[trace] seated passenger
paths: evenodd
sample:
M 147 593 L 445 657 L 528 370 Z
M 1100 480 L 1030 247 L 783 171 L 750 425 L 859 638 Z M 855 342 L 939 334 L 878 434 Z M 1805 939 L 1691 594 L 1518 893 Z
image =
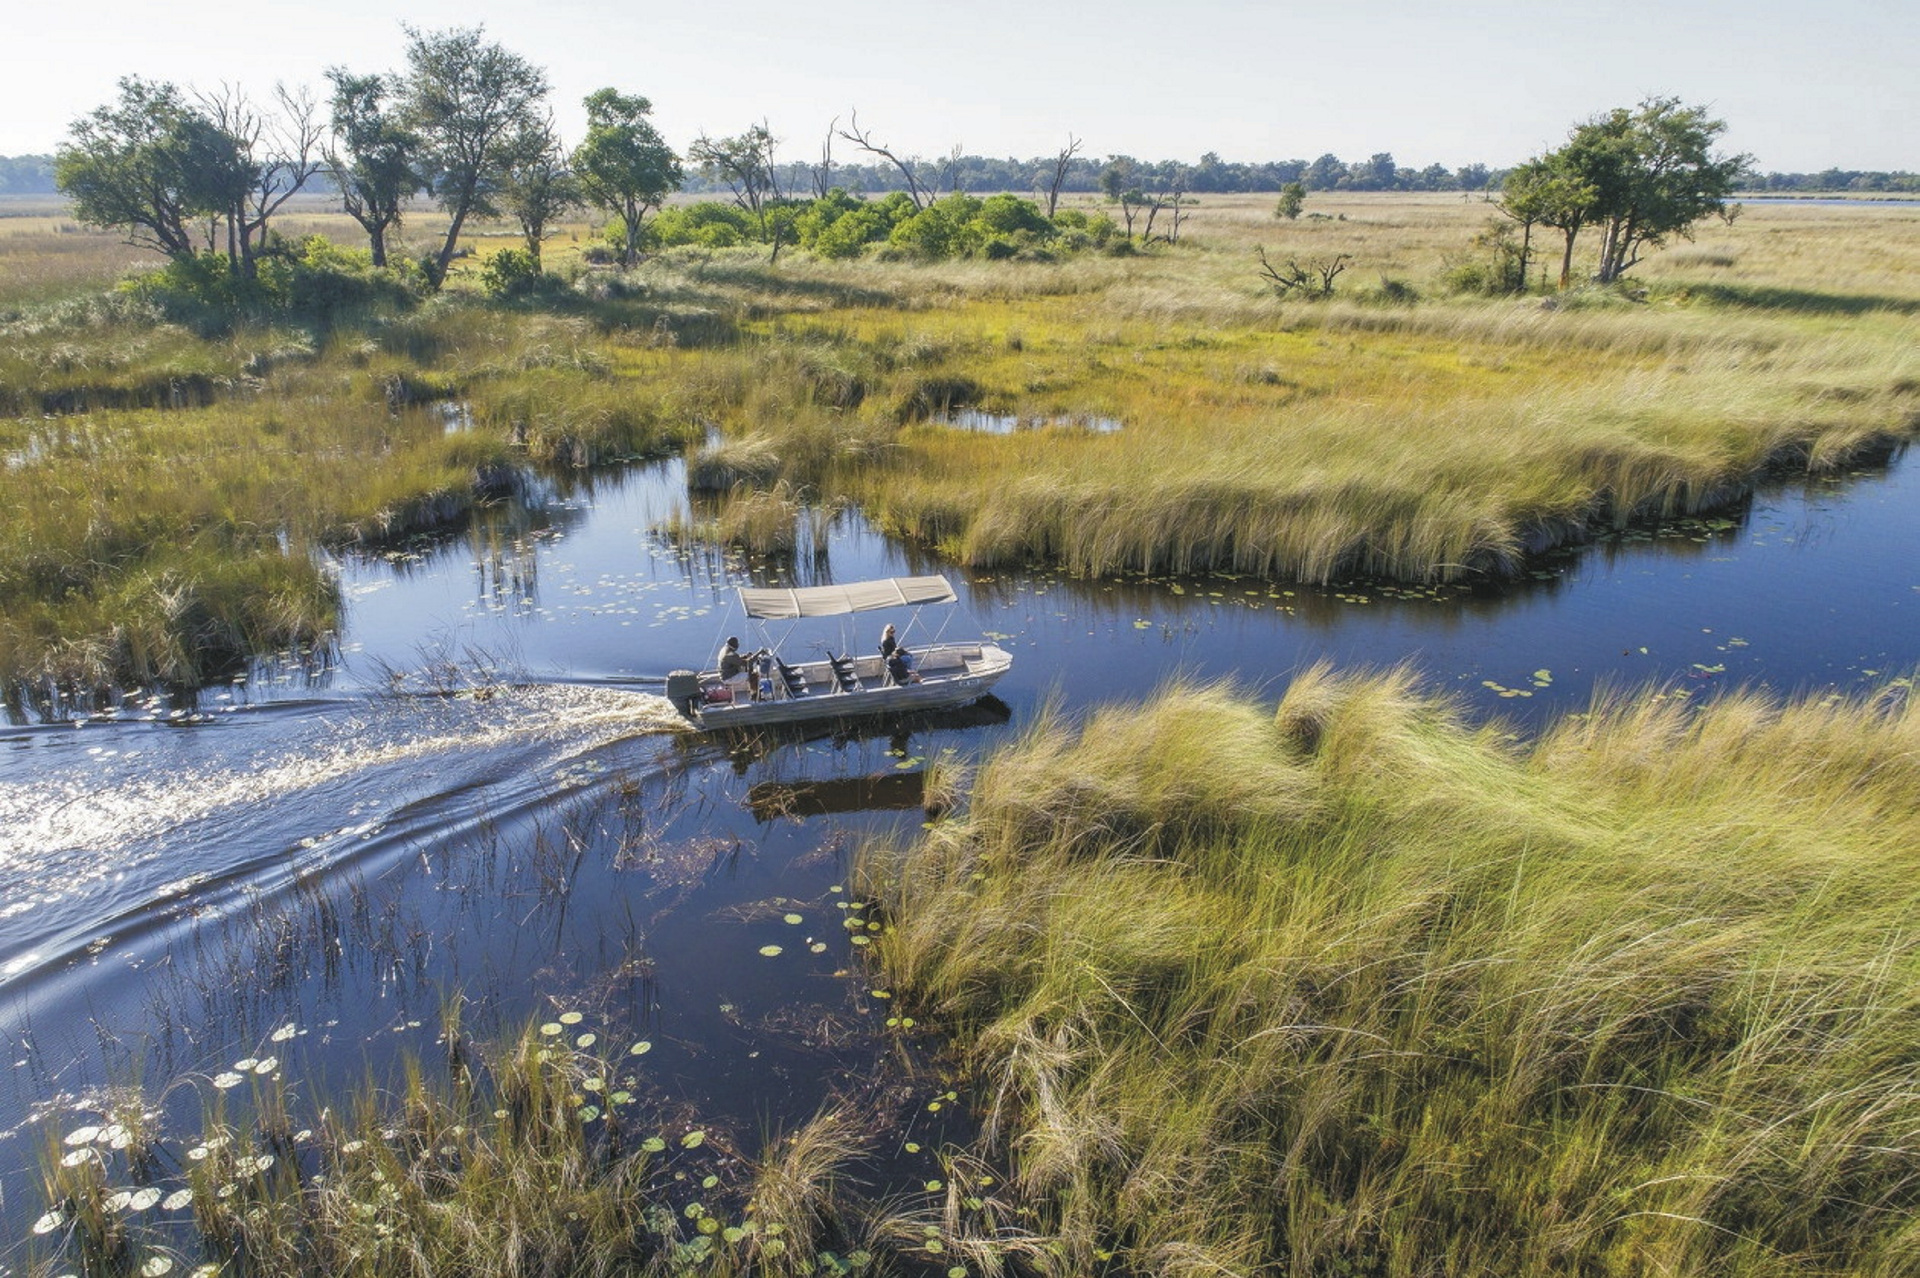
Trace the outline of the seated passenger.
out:
M 910 651 L 897 645 L 885 662 L 892 683 L 901 686 L 921 681 L 921 676 L 912 669 Z
M 879 646 L 880 653 L 884 660 L 892 658 L 899 647 L 894 625 L 889 622 L 883 630 Z
M 722 681 L 737 698 L 746 696 L 750 690 L 749 661 L 739 652 L 739 637 L 730 637 L 726 640 L 719 662 L 719 673 Z

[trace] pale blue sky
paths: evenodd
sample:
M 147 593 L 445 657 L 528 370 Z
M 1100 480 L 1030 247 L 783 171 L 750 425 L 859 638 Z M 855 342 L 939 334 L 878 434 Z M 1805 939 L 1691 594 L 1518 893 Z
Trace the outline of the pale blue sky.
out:
M 855 108 L 877 137 L 906 153 L 943 154 L 956 143 L 969 152 L 1027 157 L 1055 150 L 1071 130 L 1092 154 L 1191 159 L 1210 149 L 1232 160 L 1310 158 L 1329 150 L 1349 161 L 1386 149 L 1402 164 L 1511 163 L 1559 142 L 1577 119 L 1657 93 L 1708 104 L 1729 123 L 1725 147 L 1754 153 L 1763 169 L 1920 168 L 1920 5 L 1911 0 L 1617 0 L 1613 4 L 1393 3 L 1388 0 L 1114 0 L 1101 6 L 1001 0 L 926 5 L 905 0 L 725 0 L 721 2 L 564 0 L 506 6 L 493 0 L 273 4 L 273 0 L 162 5 L 146 0 L 20 1 L 11 17 L 0 90 L 0 155 L 51 150 L 74 117 L 113 97 L 115 78 L 130 73 L 204 88 L 234 81 L 263 98 L 276 80 L 320 86 L 326 65 L 389 70 L 402 62 L 401 17 L 428 29 L 483 22 L 492 38 L 549 70 L 563 134 L 578 137 L 581 97 L 604 84 L 650 96 L 663 134 L 680 149 L 699 132 L 733 133 L 765 116 L 791 159 L 813 156 L 831 118 Z

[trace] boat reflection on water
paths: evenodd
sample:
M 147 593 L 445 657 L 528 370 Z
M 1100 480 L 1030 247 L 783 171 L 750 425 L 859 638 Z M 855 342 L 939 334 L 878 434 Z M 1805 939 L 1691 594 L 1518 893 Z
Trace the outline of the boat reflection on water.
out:
M 931 733 L 965 732 L 1004 726 L 1012 720 L 1012 710 L 1006 702 L 991 694 L 962 706 L 905 713 L 881 719 L 770 725 L 730 732 L 716 738 L 715 734 L 688 734 L 676 739 L 676 746 L 692 758 L 712 758 L 716 749 L 723 750 L 736 776 L 746 776 L 751 768 L 770 760 L 797 761 L 806 757 L 798 747 L 825 744 L 837 752 L 861 742 L 887 741 L 890 753 L 905 761 L 917 753 L 912 744 L 915 737 Z M 792 811 L 791 816 L 910 807 L 914 804 L 874 801 L 850 806 Z M 764 786 L 818 784 L 819 778 L 796 778 L 755 784 L 756 793 Z M 761 815 L 761 803 L 749 798 L 757 818 Z

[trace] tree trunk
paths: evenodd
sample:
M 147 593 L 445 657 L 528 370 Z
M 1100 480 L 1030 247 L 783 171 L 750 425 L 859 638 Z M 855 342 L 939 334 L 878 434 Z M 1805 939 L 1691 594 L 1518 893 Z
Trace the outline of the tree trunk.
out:
M 1530 253 L 1531 228 L 1533 224 L 1531 220 L 1523 222 L 1523 232 L 1517 276 L 1517 286 L 1514 291 L 1523 293 L 1526 291 Z
M 469 190 L 463 193 L 455 208 L 444 243 L 436 258 L 434 277 L 430 284 L 436 291 L 442 286 L 447 275 L 459 236 L 472 203 L 472 192 Z
M 1558 287 L 1563 291 L 1570 287 L 1571 263 L 1578 227 L 1564 229 L 1565 241 L 1562 268 Z
M 376 268 L 383 268 L 387 265 L 385 235 L 385 227 L 375 224 L 367 228 L 369 234 L 372 265 Z
M 623 231 L 620 249 L 621 253 L 621 264 L 623 269 L 631 269 L 634 265 L 637 257 L 639 209 L 638 201 L 624 196 L 620 202 L 620 214 L 623 226 Z

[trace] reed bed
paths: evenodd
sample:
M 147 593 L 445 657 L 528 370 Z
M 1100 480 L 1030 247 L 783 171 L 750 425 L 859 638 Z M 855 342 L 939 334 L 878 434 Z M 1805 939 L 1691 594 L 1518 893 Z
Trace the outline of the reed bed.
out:
M 1276 712 L 1229 685 L 1178 685 L 1143 705 L 1104 709 L 1080 727 L 1051 716 L 983 765 L 968 813 L 903 848 L 868 847 L 859 864 L 890 925 L 873 946 L 900 1007 L 948 1031 L 986 1118 L 979 1157 L 1009 1169 L 1027 1237 L 1007 1242 L 1043 1272 L 1567 1275 L 1573 1273 L 1890 1274 L 1907 1271 L 1920 1239 L 1920 1112 L 1912 1066 L 1920 987 L 1911 850 L 1920 842 L 1920 716 L 1899 687 L 1881 701 L 1728 696 L 1701 710 L 1657 695 L 1606 699 L 1523 745 L 1497 725 L 1474 727 L 1402 673 L 1338 676 L 1317 668 L 1297 677 Z

